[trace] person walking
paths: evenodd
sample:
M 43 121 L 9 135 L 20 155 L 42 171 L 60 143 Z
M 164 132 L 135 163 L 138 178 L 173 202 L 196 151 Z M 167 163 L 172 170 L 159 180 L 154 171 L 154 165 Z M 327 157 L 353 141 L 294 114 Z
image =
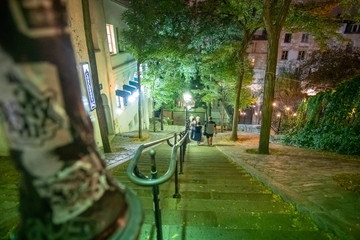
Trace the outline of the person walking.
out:
M 212 117 L 210 117 L 208 122 L 205 124 L 204 129 L 204 135 L 206 136 L 208 145 L 211 146 L 212 146 L 213 136 L 217 133 L 216 130 L 216 124 L 212 119 Z
M 195 128 L 195 132 L 193 140 L 197 141 L 197 145 L 201 145 L 200 144 L 202 137 L 202 133 L 201 131 L 202 127 L 200 122 L 197 122 Z
M 196 119 L 196 122 L 200 122 L 200 116 L 198 114 L 195 119 Z
M 191 139 L 194 140 L 195 133 L 195 129 L 196 125 L 197 125 L 196 120 L 197 119 L 193 118 L 191 123 L 190 124 L 191 135 L 190 136 Z

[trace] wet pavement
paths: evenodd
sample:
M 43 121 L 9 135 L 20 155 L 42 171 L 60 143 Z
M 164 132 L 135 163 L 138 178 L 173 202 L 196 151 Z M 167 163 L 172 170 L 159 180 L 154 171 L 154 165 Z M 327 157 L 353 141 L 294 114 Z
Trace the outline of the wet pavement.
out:
M 285 146 L 273 143 L 270 145 L 271 155 L 253 154 L 258 145 L 258 134 L 239 132 L 239 142 L 227 141 L 231 133 L 219 134 L 214 138 L 215 147 L 207 147 L 204 142 L 199 147 L 193 141 L 188 147 L 182 180 L 181 191 L 182 199 L 173 199 L 174 187 L 172 182 L 165 183 L 159 188 L 163 198 L 161 202 L 163 209 L 164 239 L 350 239 L 360 239 L 360 193 L 347 191 L 334 182 L 334 175 L 360 173 L 360 157 L 342 155 L 331 153 Z M 145 210 L 145 222 L 140 239 L 155 239 L 151 197 L 148 189 L 136 186 L 129 182 L 124 173 L 127 162 L 133 155 L 138 147 L 143 143 L 169 136 L 173 131 L 152 133 L 146 131 L 141 142 L 137 137 L 137 132 L 116 135 L 112 140 L 113 153 L 103 155 L 108 167 L 120 181 L 132 186 L 143 202 Z M 12 178 L 11 183 L 1 182 L 1 211 L 7 215 L 1 217 L 0 227 L 11 228 L 17 218 L 17 194 L 13 193 L 17 185 Z M 166 165 L 159 164 L 159 170 Z M 2 234 L 8 231 L 1 229 Z M 5 170 L 7 174 L 12 171 Z
M 293 203 L 299 211 L 310 215 L 318 226 L 333 233 L 341 239 L 360 239 L 360 193 L 348 191 L 341 187 L 334 180 L 334 176 L 341 174 L 360 174 L 360 157 L 356 156 L 349 156 L 333 153 L 286 146 L 279 144 L 271 143 L 270 148 L 270 155 L 266 155 L 254 154 L 258 144 L 258 135 L 250 133 L 239 133 L 240 139 L 238 142 L 229 142 L 226 135 L 219 135 L 216 139 L 217 148 L 229 157 L 236 163 L 243 168 L 249 173 L 287 201 Z
M 222 153 L 216 147 L 200 146 L 192 143 L 188 146 L 184 166 L 184 174 L 179 175 L 179 192 L 182 198 L 173 198 L 175 191 L 174 177 L 169 181 L 160 186 L 160 203 L 162 214 L 162 227 L 163 239 L 201 240 L 210 239 L 218 240 L 257 239 L 304 239 L 308 240 L 333 239 L 327 231 L 320 230 L 307 214 L 301 214 L 290 203 L 286 202 L 249 174 L 245 170 Z M 125 164 L 110 169 L 114 177 L 134 190 L 140 198 L 145 212 L 145 219 L 139 239 L 156 239 L 156 231 L 153 211 L 152 192 L 151 187 L 138 186 L 129 181 L 125 173 Z M 171 148 L 166 143 L 155 148 L 158 177 L 163 175 L 167 170 Z M 142 157 L 138 166 L 141 172 L 146 175 L 150 174 L 149 157 L 145 152 Z

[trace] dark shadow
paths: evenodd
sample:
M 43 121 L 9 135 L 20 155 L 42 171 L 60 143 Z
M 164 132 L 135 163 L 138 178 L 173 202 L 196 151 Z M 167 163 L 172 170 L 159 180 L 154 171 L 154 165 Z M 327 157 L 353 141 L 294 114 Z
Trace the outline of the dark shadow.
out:
M 235 146 L 237 145 L 229 144 L 213 144 L 213 146 Z
M 259 154 L 258 151 L 257 147 L 256 149 L 246 149 L 245 152 L 251 154 Z M 279 149 L 271 149 L 268 151 L 270 151 L 269 155 L 276 154 L 282 151 L 278 150 Z M 263 153 L 262 155 L 264 155 Z

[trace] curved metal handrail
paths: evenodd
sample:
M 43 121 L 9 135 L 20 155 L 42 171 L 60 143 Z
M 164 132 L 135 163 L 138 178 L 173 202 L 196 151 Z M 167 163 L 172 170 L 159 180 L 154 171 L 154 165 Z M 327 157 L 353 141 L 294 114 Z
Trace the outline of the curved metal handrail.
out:
M 177 151 L 179 147 L 185 140 L 188 134 L 188 130 L 187 132 L 177 143 L 173 145 L 170 158 L 169 165 L 168 169 L 166 173 L 160 177 L 155 179 L 150 179 L 146 178 L 146 179 L 138 177 L 135 173 L 135 169 L 143 151 L 145 148 L 153 146 L 164 141 L 167 141 L 176 136 L 171 136 L 152 142 L 140 145 L 136 152 L 134 156 L 131 160 L 126 172 L 129 179 L 133 182 L 139 185 L 148 186 L 152 186 L 161 184 L 165 182 L 170 179 L 171 176 L 175 173 L 177 156 Z M 154 152 L 150 153 L 154 155 Z

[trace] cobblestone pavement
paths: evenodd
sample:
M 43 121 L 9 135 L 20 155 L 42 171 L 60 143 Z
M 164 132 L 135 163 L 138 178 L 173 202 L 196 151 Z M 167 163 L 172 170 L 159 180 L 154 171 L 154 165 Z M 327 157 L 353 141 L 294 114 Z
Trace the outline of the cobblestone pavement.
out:
M 271 143 L 270 148 L 270 155 L 253 154 L 258 146 L 259 134 L 249 133 L 239 133 L 240 138 L 238 142 L 228 142 L 229 134 L 219 134 L 215 138 L 215 146 L 220 150 L 256 178 L 262 182 L 286 200 L 291 202 L 301 211 L 309 213 L 315 222 L 324 229 L 329 230 L 342 239 L 360 239 L 360 193 L 347 191 L 338 185 L 332 178 L 338 174 L 351 174 L 360 173 L 360 157 L 352 156 L 347 156 L 334 153 L 325 152 L 286 146 L 279 144 Z

